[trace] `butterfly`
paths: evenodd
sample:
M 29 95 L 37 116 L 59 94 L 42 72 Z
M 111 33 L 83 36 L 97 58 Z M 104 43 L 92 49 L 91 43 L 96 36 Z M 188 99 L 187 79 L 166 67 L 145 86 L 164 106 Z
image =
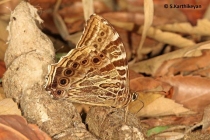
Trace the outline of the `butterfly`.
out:
M 87 22 L 82 35 L 75 49 L 73 49 L 65 56 L 60 59 L 58 63 L 53 64 L 49 65 L 48 70 L 47 81 L 45 87 L 46 90 L 51 92 L 51 95 L 56 99 L 65 99 L 73 102 L 86 104 L 100 106 L 108 106 L 118 108 L 123 108 L 127 107 L 129 103 L 137 98 L 136 94 L 129 91 L 129 82 L 128 65 L 126 57 L 126 52 L 123 44 L 120 37 L 116 31 L 109 22 L 100 16 L 95 14 L 93 14 Z

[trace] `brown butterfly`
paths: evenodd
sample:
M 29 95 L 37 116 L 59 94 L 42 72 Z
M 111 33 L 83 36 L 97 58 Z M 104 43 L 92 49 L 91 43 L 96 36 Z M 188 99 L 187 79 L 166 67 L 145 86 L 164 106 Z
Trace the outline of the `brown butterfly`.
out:
M 95 14 L 93 14 L 87 22 L 86 26 L 83 32 L 83 34 L 77 45 L 75 49 L 71 50 L 66 56 L 62 57 L 58 63 L 49 66 L 49 72 L 47 76 L 47 82 L 45 87 L 48 92 L 49 90 L 55 99 L 64 98 L 72 102 L 82 103 L 91 105 L 104 106 L 109 106 L 118 108 L 127 107 L 129 103 L 133 100 L 137 98 L 137 94 L 129 92 L 129 85 L 128 66 L 126 58 L 126 54 L 124 46 L 118 34 L 112 26 L 103 18 Z

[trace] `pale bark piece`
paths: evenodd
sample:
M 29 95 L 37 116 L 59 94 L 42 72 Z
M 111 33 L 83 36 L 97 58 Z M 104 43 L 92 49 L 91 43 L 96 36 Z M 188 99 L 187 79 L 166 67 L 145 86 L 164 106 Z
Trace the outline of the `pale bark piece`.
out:
M 42 129 L 55 139 L 95 139 L 86 129 L 84 124 L 82 122 L 80 116 L 76 111 L 73 105 L 69 102 L 64 101 L 60 100 L 58 101 L 51 99 L 48 93 L 44 89 L 45 79 L 44 79 L 47 72 L 47 68 L 48 64 L 53 63 L 55 55 L 53 45 L 49 38 L 41 32 L 37 26 L 37 24 L 41 23 L 42 21 L 37 13 L 37 9 L 36 9 L 28 3 L 23 0 L 15 9 L 11 14 L 10 22 L 8 27 L 9 33 L 8 44 L 8 48 L 5 55 L 5 61 L 7 68 L 7 70 L 3 78 L 3 83 L 4 91 L 7 97 L 11 97 L 19 104 L 21 109 L 24 116 L 28 121 L 38 125 Z M 81 135 L 77 135 L 79 130 L 80 134 Z
M 164 132 L 166 133 L 162 133 L 156 136 L 155 139 L 158 140 L 164 140 L 162 139 L 167 140 L 179 140 L 185 136 L 183 133 L 177 132 Z
M 20 101 L 21 93 L 28 89 L 32 87 L 34 83 L 44 84 L 44 77 L 43 72 L 45 67 L 45 70 L 48 63 L 53 63 L 54 53 L 53 45 L 49 38 L 40 31 L 37 27 L 36 22 L 41 24 L 42 20 L 38 17 L 37 10 L 28 3 L 21 2 L 11 14 L 9 26 L 7 27 L 9 32 L 8 43 L 8 47 L 5 54 L 5 63 L 7 70 L 3 78 L 4 91 L 8 97 L 13 97 L 16 101 Z
M 210 126 L 210 105 L 208 105 L 204 110 L 203 123 L 203 128 L 202 128 L 204 132 L 207 128 L 208 130 Z
M 128 113 L 126 117 L 127 117 L 127 121 L 125 123 L 125 110 L 121 109 L 121 110 L 115 108 L 103 107 L 92 107 L 88 113 L 86 118 L 88 127 L 90 132 L 104 140 L 110 140 L 114 139 L 118 140 L 128 140 L 132 139 L 135 140 L 144 140 L 144 137 L 141 131 L 141 127 L 139 123 L 138 124 L 138 119 L 135 114 Z

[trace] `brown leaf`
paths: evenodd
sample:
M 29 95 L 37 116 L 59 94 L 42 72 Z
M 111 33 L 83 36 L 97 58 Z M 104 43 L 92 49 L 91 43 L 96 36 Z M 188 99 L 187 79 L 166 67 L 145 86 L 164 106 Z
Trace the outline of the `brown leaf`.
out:
M 154 58 L 139 62 L 132 65 L 130 65 L 130 68 L 136 72 L 139 72 L 149 74 L 154 76 L 156 74 L 161 75 L 159 74 L 158 74 L 157 70 L 162 68 L 160 68 L 165 61 L 174 60 L 172 59 L 177 59 L 185 57 L 185 59 L 189 57 L 197 57 L 202 55 L 202 50 L 207 49 L 205 50 L 210 49 L 210 42 L 208 41 L 206 42 L 200 43 L 195 45 L 191 47 L 189 47 L 182 49 L 177 50 L 173 52 L 168 53 Z
M 26 120 L 22 117 L 17 115 L 1 115 L 0 118 L 0 139 L 3 140 L 9 140 L 7 139 L 16 140 L 29 140 L 27 139 L 34 140 L 51 140 L 51 138 L 37 127 L 34 125 L 28 125 Z
M 2 78 L 5 71 L 6 71 L 6 67 L 4 62 L 0 60 L 0 78 Z
M 166 95 L 170 91 L 171 87 L 171 86 L 163 81 L 164 82 L 154 79 L 155 78 L 145 77 L 140 77 L 132 79 L 130 81 L 130 88 L 134 91 L 150 91 L 161 92 L 165 92 Z
M 201 7 L 200 8 L 196 8 L 196 10 L 193 8 L 179 8 L 187 17 L 190 22 L 195 25 L 197 21 L 197 19 L 201 19 L 203 16 L 210 2 L 209 0 L 202 0 L 198 1 L 192 0 L 184 0 L 186 1 L 175 0 L 174 3 L 178 5 L 186 4 L 195 5 L 201 5 Z
M 183 106 L 183 105 L 177 103 L 170 99 L 162 97 L 158 98 L 151 103 L 147 106 L 141 109 L 143 110 L 139 111 L 137 115 L 143 117 L 157 117 L 171 115 L 180 115 L 187 114 L 191 114 L 195 113 L 193 112 L 188 109 L 184 107 Z
M 191 57 L 187 58 L 183 57 L 184 58 L 178 58 L 166 61 L 162 64 L 156 72 L 154 76 L 170 76 L 178 74 L 182 73 L 180 74 L 184 75 L 188 75 L 194 72 L 195 71 L 201 70 L 205 68 L 206 67 L 210 66 L 210 61 L 206 61 L 206 60 L 210 60 L 210 50 L 203 50 L 202 53 L 202 55 L 197 57 Z
M 169 84 L 174 87 L 173 95 L 172 99 L 190 109 L 194 111 L 201 112 L 202 112 L 205 107 L 209 104 L 210 104 L 210 86 L 209 88 L 210 79 L 204 77 L 194 76 L 175 76 L 173 77 L 163 77 L 157 78 L 161 81 L 163 81 Z

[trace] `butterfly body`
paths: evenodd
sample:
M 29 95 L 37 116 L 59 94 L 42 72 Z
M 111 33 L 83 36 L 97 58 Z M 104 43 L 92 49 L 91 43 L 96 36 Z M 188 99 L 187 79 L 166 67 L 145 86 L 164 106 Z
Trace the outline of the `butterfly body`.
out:
M 71 50 L 66 56 L 62 57 L 58 63 L 49 66 L 49 72 L 47 76 L 47 82 L 45 87 L 47 91 L 50 91 L 54 98 L 65 98 L 73 102 L 81 103 L 100 106 L 110 106 L 119 108 L 126 107 L 131 100 L 133 95 L 129 91 L 129 86 L 128 67 L 126 57 L 126 53 L 124 47 L 120 38 L 118 34 L 110 24 L 106 20 L 99 16 L 94 14 L 90 18 L 87 22 L 85 29 L 81 38 L 75 49 Z

